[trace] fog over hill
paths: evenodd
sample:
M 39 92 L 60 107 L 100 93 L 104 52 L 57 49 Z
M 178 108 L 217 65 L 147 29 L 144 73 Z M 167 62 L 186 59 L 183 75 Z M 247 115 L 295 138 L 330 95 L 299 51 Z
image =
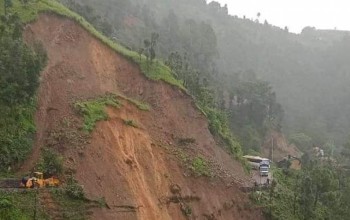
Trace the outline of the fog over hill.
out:
M 350 219 L 350 86 L 350 31 L 322 30 L 306 25 L 298 35 L 286 27 L 272 25 L 257 12 L 256 17 L 232 16 L 228 6 L 202 0 L 0 0 L 0 219 L 94 219 L 156 220 L 219 219 L 265 220 L 328 219 L 337 220 Z M 299 0 L 284 3 L 293 9 Z M 306 5 L 313 6 L 310 0 L 300 10 L 307 11 Z M 267 4 L 282 4 L 277 0 L 272 0 Z M 325 3 L 321 1 L 315 7 L 324 7 Z
M 350 42 L 349 32 L 332 30 L 318 30 L 312 27 L 305 27 L 301 34 L 289 33 L 288 28 L 282 29 L 262 21 L 239 18 L 235 16 L 228 15 L 228 9 L 215 2 L 208 3 L 200 0 L 187 1 L 183 0 L 137 0 L 130 3 L 109 0 L 101 1 L 97 5 L 95 0 L 78 1 L 92 7 L 101 18 L 111 24 L 110 35 L 132 48 L 137 49 L 141 47 L 144 39 L 149 38 L 152 32 L 157 32 L 160 36 L 156 54 L 166 60 L 172 51 L 177 51 L 182 54 L 186 53 L 190 57 L 191 65 L 214 78 L 211 82 L 213 87 L 225 88 L 225 92 L 233 95 L 239 81 L 255 78 L 270 82 L 277 97 L 277 101 L 281 103 L 285 112 L 283 123 L 283 130 L 289 134 L 302 132 L 313 138 L 315 143 L 322 143 L 335 138 L 340 145 L 347 138 L 350 125 L 348 118 L 350 114 L 350 104 L 348 104 L 350 88 L 348 84 L 350 80 L 350 65 L 348 61 Z M 194 24 L 207 24 L 207 31 L 195 30 Z M 195 31 L 199 32 L 197 36 L 191 35 Z M 207 39 L 199 39 L 198 36 L 205 36 Z

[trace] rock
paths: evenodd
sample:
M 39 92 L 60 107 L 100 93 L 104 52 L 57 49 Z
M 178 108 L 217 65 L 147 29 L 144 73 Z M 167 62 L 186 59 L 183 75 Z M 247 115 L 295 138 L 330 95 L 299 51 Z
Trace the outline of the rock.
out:
M 181 187 L 179 185 L 175 184 L 171 184 L 170 189 L 171 193 L 174 194 L 180 194 L 181 192 Z

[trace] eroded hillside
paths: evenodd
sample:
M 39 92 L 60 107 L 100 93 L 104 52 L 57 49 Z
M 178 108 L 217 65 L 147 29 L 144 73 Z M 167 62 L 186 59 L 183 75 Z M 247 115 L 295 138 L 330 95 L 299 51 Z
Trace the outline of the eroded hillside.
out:
M 32 44 L 38 41 L 42 43 L 48 55 L 48 63 L 41 77 L 41 83 L 38 95 L 38 109 L 36 115 L 37 134 L 34 151 L 29 160 L 22 166 L 24 171 L 32 168 L 39 157 L 41 148 L 46 147 L 54 148 L 65 156 L 65 169 L 73 171 L 78 182 L 82 185 L 89 199 L 97 200 L 104 198 L 107 208 L 93 208 L 91 219 L 248 219 L 263 219 L 261 211 L 253 206 L 246 195 L 239 190 L 242 185 L 250 184 L 250 180 L 239 163 L 232 158 L 223 148 L 217 145 L 208 128 L 208 123 L 205 117 L 196 107 L 190 96 L 180 89 L 160 81 L 150 81 L 142 74 L 137 66 L 121 56 L 92 36 L 75 22 L 58 16 L 43 14 L 25 29 L 25 38 L 28 43 Z M 74 103 L 106 96 L 106 94 L 117 94 L 121 107 L 107 107 L 109 120 L 98 122 L 90 135 L 86 135 L 81 130 L 82 118 L 74 107 Z M 197 175 L 194 161 L 199 158 L 204 158 L 208 166 L 206 175 Z M 150 105 L 150 111 L 143 111 L 126 99 L 139 100 Z

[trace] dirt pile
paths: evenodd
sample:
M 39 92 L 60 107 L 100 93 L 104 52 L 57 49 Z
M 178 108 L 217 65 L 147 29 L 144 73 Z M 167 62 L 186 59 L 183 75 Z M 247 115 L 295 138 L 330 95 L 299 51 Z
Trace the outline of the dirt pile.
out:
M 29 170 L 38 158 L 41 147 L 51 145 L 53 137 L 60 136 L 54 145 L 66 158 L 65 167 L 75 171 L 75 178 L 83 185 L 88 198 L 96 200 L 103 198 L 108 208 L 93 210 L 92 219 L 143 219 L 147 220 L 186 219 L 263 219 L 261 211 L 251 205 L 246 195 L 239 190 L 240 184 L 251 184 L 251 180 L 244 172 L 240 164 L 232 159 L 221 147 L 217 146 L 208 129 L 207 120 L 196 108 L 191 98 L 182 91 L 162 82 L 156 82 L 146 79 L 137 66 L 116 53 L 93 37 L 73 21 L 53 15 L 41 15 L 37 21 L 27 26 L 24 37 L 28 43 L 41 42 L 48 53 L 48 64 L 41 77 L 41 83 L 38 95 L 39 105 L 36 115 L 37 133 L 33 154 L 23 166 L 23 170 Z M 64 124 L 69 130 L 82 121 L 71 105 L 77 100 L 84 100 L 102 96 L 108 93 L 118 94 L 148 103 L 151 107 L 151 111 L 142 111 L 126 100 L 121 99 L 123 105 L 120 109 L 108 107 L 109 120 L 98 122 L 90 138 L 82 144 L 76 144 L 82 137 L 71 131 L 69 137 L 75 141 L 64 140 L 59 132 Z M 203 156 L 211 165 L 212 174 L 216 177 L 194 177 L 181 159 L 199 155 Z M 131 120 L 137 123 L 136 127 L 128 126 L 124 121 Z M 182 143 L 187 140 L 192 140 L 187 144 Z

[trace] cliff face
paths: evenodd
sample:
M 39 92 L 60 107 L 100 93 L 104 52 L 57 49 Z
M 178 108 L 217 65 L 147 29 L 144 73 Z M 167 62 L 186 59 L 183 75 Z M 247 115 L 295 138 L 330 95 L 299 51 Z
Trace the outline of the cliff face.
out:
M 39 41 L 48 53 L 48 65 L 42 73 L 38 99 L 39 106 L 36 115 L 37 133 L 34 151 L 22 169 L 30 170 L 39 157 L 41 147 L 53 147 L 64 155 L 66 169 L 74 171 L 75 177 L 84 188 L 88 198 L 96 200 L 104 198 L 108 208 L 92 208 L 91 219 L 147 219 L 151 220 L 182 219 L 263 219 L 261 212 L 250 204 L 248 197 L 238 189 L 243 185 L 251 184 L 249 177 L 245 174 L 240 164 L 217 145 L 208 129 L 208 121 L 198 110 L 190 97 L 179 89 L 162 82 L 149 80 L 142 74 L 137 66 L 121 56 L 95 38 L 73 21 L 53 15 L 42 14 L 37 21 L 27 26 L 25 32 L 25 38 L 29 45 Z M 79 130 L 82 119 L 75 111 L 73 105 L 78 100 L 94 99 L 108 94 L 117 94 L 148 103 L 151 107 L 150 111 L 143 111 L 124 98 L 119 98 L 122 105 L 120 108 L 107 107 L 108 120 L 98 122 L 91 135 L 85 135 Z M 212 177 L 196 177 L 190 167 L 193 159 L 200 156 L 206 159 Z M 127 120 L 137 122 L 137 127 L 127 126 Z

